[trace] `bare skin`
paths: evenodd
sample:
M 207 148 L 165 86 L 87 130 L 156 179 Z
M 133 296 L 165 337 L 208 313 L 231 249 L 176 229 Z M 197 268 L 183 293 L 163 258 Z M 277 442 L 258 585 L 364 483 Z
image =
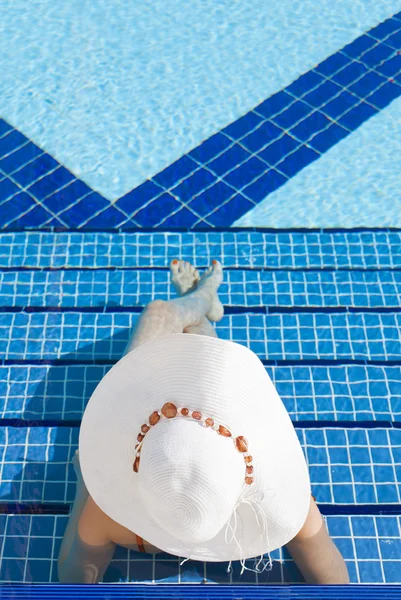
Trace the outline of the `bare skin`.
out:
M 220 321 L 223 317 L 224 311 L 217 293 L 223 277 L 221 264 L 217 261 L 213 261 L 213 265 L 200 277 L 199 273 L 189 262 L 173 261 L 170 266 L 171 278 L 179 297 L 167 302 L 161 301 L 151 302 L 142 312 L 127 348 L 126 353 L 150 340 L 166 333 L 189 333 L 218 337 L 210 321 Z M 286 546 L 304 577 L 307 583 L 326 584 L 337 584 L 350 583 L 347 568 L 339 551 L 329 536 L 325 523 L 312 496 L 309 513 L 303 526 L 296 536 Z M 60 551 L 58 564 L 60 575 L 64 561 L 67 557 L 77 523 L 80 537 L 86 543 L 95 546 L 102 546 L 111 543 L 138 550 L 136 535 L 111 519 L 97 506 L 87 491 L 80 471 L 78 450 L 74 457 L 73 462 L 77 477 L 77 490 L 74 505 Z M 144 540 L 144 547 L 147 552 L 156 553 L 161 551 Z

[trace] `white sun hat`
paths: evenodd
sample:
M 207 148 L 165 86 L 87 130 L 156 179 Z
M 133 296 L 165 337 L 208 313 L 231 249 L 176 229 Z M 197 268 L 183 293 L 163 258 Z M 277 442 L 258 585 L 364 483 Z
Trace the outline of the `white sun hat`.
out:
M 109 517 L 163 551 L 181 557 L 211 562 L 242 560 L 267 554 L 289 542 L 302 528 L 310 507 L 311 491 L 308 467 L 291 419 L 259 358 L 246 346 L 212 337 L 182 333 L 166 335 L 136 348 L 121 359 L 100 382 L 89 401 L 83 417 L 79 439 L 80 464 L 84 481 L 93 500 Z

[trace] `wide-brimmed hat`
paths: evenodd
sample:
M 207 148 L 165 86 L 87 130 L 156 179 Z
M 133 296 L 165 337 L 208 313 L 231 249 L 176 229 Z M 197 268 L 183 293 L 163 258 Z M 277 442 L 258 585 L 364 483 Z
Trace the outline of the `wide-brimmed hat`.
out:
M 80 463 L 84 482 L 95 503 L 111 518 L 165 552 L 181 557 L 214 562 L 246 559 L 268 553 L 286 544 L 300 531 L 307 517 L 311 496 L 309 473 L 303 452 L 290 417 L 260 359 L 246 346 L 212 337 L 181 333 L 164 335 L 129 352 L 102 379 L 89 401 L 83 417 L 79 440 Z

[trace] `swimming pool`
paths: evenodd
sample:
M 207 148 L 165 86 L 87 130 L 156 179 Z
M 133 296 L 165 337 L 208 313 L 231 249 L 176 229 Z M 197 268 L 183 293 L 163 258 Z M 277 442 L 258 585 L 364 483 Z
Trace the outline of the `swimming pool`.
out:
M 115 2 L 112 7 L 42 2 L 7 4 L 1 28 L 0 135 L 0 444 L 1 451 L 0 582 L 57 582 L 57 555 L 75 489 L 74 470 L 69 463 L 77 446 L 80 418 L 93 389 L 124 351 L 130 329 L 147 301 L 172 296 L 167 265 L 174 258 L 189 260 L 202 269 L 215 257 L 224 264 L 225 278 L 221 289 L 226 315 L 216 327 L 219 337 L 248 345 L 263 360 L 293 420 L 309 465 L 313 491 L 330 532 L 347 563 L 352 583 L 401 584 L 401 361 L 401 228 L 398 159 L 401 141 L 401 2 L 380 2 L 324 4 L 252 1 L 163 5 L 144 1 L 131 6 Z M 226 572 L 227 564 L 184 563 L 168 554 L 156 558 L 118 549 L 106 575 L 105 582 L 170 582 L 265 583 L 302 582 L 302 578 L 285 550 L 274 551 L 275 566 L 272 573 Z

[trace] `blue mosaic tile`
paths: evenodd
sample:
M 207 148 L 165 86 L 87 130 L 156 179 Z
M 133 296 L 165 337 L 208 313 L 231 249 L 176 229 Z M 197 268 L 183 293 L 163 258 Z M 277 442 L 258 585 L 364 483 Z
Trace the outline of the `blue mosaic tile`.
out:
M 32 161 L 43 153 L 43 151 L 30 141 L 29 143 L 25 145 L 13 152 L 0 159 L 0 169 L 6 173 L 11 175 L 13 172 L 18 170 L 28 163 Z
M 270 165 L 273 166 L 282 160 L 286 156 L 300 146 L 299 142 L 289 135 L 285 133 L 281 138 L 274 142 L 270 144 L 263 150 L 259 153 L 260 157 Z
M 369 96 L 367 99 L 368 102 L 379 109 L 383 109 L 395 99 L 401 96 L 401 87 L 391 82 L 385 84 L 378 90 Z
M 283 161 L 276 165 L 277 170 L 284 173 L 288 178 L 292 177 L 303 168 L 315 160 L 319 158 L 319 154 L 312 149 L 305 146 L 302 146 L 294 152 L 286 157 Z
M 397 53 L 397 55 L 393 57 L 381 64 L 377 66 L 375 70 L 379 72 L 388 77 L 392 77 L 400 73 L 401 73 L 401 55 Z
M 9 178 L 4 178 L 0 183 L 0 203 L 8 199 L 16 194 L 20 191 L 20 188 L 12 182 Z
M 369 36 L 374 38 L 377 40 L 383 40 L 396 31 L 399 31 L 401 28 L 400 22 L 396 19 L 391 18 L 389 19 L 370 30 L 369 31 Z
M 52 194 L 43 200 L 43 205 L 54 213 L 56 214 L 60 214 L 73 204 L 79 199 L 92 193 L 92 190 L 85 184 L 81 181 L 76 179 L 64 187 L 64 188 Z M 82 215 L 84 221 L 85 211 Z M 100 204 L 99 209 L 102 208 Z
M 385 40 L 386 45 L 390 46 L 392 48 L 398 52 L 401 48 L 401 31 L 397 31 L 399 32 L 395 33 L 389 37 Z
M 121 198 L 117 200 L 115 204 L 120 208 L 128 215 L 130 216 L 147 204 L 152 200 L 163 193 L 163 189 L 158 186 L 151 180 L 148 180 Z
M 59 214 L 60 214 L 60 218 L 68 227 L 72 228 L 79 227 L 84 222 L 100 211 L 105 208 L 110 206 L 109 202 L 98 194 L 93 192 L 88 195 L 80 202 L 71 206 Z
M 12 130 L 12 127 L 2 119 L 0 119 L 0 137 L 2 137 L 6 134 Z
M 373 108 L 371 105 L 364 102 L 362 102 L 353 108 L 338 119 L 338 123 L 349 130 L 353 129 L 378 112 L 377 109 Z M 370 96 L 369 101 L 370 103 Z
M 362 63 L 354 61 L 346 66 L 346 67 L 337 73 L 333 75 L 331 79 L 338 84 L 342 86 L 349 86 L 353 82 L 361 77 L 369 71 Z
M 359 57 L 370 49 L 377 45 L 377 42 L 368 35 L 364 34 L 351 43 L 345 46 L 341 51 L 344 54 L 349 57 L 354 59 L 358 59 Z
M 235 194 L 235 190 L 222 181 L 219 181 L 213 185 L 190 201 L 188 205 L 190 209 L 199 215 L 207 215 L 219 206 L 219 203 L 223 203 Z
M 171 190 L 171 195 L 185 203 L 187 202 L 193 197 L 217 181 L 217 178 L 208 170 L 201 168 L 194 172 L 194 173 Z
M 251 154 L 243 148 L 237 144 L 234 144 L 217 158 L 210 162 L 209 162 L 207 166 L 212 172 L 221 177 L 233 169 L 237 167 L 246 161 L 250 158 Z
M 224 135 L 217 133 L 190 152 L 189 156 L 193 158 L 197 161 L 201 163 L 207 163 L 216 156 L 223 152 L 230 146 L 232 142 Z
M 144 208 L 135 213 L 134 219 L 137 224 L 142 227 L 152 227 L 158 225 L 164 217 L 166 217 L 180 208 L 183 205 L 170 194 L 165 193 L 160 196 L 151 202 Z M 191 183 L 187 183 L 186 185 L 182 184 L 178 186 L 183 196 L 187 195 L 189 199 L 191 195 L 189 191 Z M 192 181 L 193 186 L 197 183 L 202 186 L 199 181 Z M 176 194 L 176 189 L 171 192 Z
M 315 72 L 316 71 L 311 70 L 301 76 L 286 88 L 287 92 L 296 96 L 300 97 L 306 94 L 307 92 L 323 83 L 324 80 L 322 76 Z
M 325 152 L 349 134 L 347 130 L 334 123 L 329 127 L 315 136 L 308 142 L 311 147 L 320 152 L 323 153 Z
M 240 194 L 236 194 L 235 196 L 217 210 L 212 213 L 208 216 L 208 222 L 212 223 L 215 227 L 224 226 L 227 222 L 227 220 L 232 220 L 241 210 L 243 214 L 253 208 L 255 205 L 246 198 Z
M 350 59 L 340 52 L 339 52 L 329 57 L 324 61 L 318 65 L 314 66 L 314 70 L 320 74 L 326 77 L 330 77 L 350 63 L 351 61 Z
M 0 155 L 1 157 L 9 154 L 28 143 L 28 141 L 26 137 L 22 135 L 19 131 L 13 129 L 7 133 L 7 134 L 0 138 Z
M 252 157 L 234 170 L 224 176 L 224 180 L 230 185 L 237 189 L 241 189 L 254 180 L 260 175 L 268 170 L 268 165 L 260 160 L 256 157 Z
M 68 170 L 63 167 L 58 167 L 56 170 L 38 180 L 27 189 L 36 199 L 42 200 L 56 191 L 61 188 L 72 182 L 76 178 Z
M 86 224 L 86 228 L 91 229 L 113 228 L 113 227 L 117 228 L 127 221 L 127 217 L 122 213 L 116 207 L 112 206 L 107 206 L 103 211 L 92 217 L 87 220 Z
M 47 154 L 43 154 L 13 174 L 13 178 L 22 186 L 27 187 L 36 180 L 57 168 L 59 166 L 56 160 Z
M 313 112 L 313 109 L 307 104 L 301 101 L 297 101 L 285 110 L 277 115 L 272 117 L 272 121 L 279 125 L 283 129 L 288 129 L 301 121 Z
M 374 68 L 379 65 L 390 57 L 394 54 L 394 50 L 388 46 L 384 44 L 379 44 L 361 56 L 359 60 L 370 68 Z
M 307 94 L 304 98 L 305 102 L 316 108 L 318 108 L 330 101 L 333 98 L 337 97 L 340 93 L 342 88 L 336 84 L 329 80 L 327 80 L 320 86 L 311 92 Z
M 274 169 L 270 169 L 260 177 L 253 183 L 245 187 L 242 191 L 243 195 L 248 197 L 255 202 L 259 202 L 269 194 L 280 187 L 285 184 L 288 179 L 285 176 Z
M 294 103 L 294 98 L 285 91 L 282 91 L 272 96 L 260 104 L 256 107 L 255 112 L 261 115 L 265 118 L 268 119 L 282 111 L 286 107 L 293 103 Z
M 373 71 L 370 71 L 356 82 L 349 87 L 350 92 L 360 97 L 360 98 L 364 98 L 381 86 L 386 83 L 386 78 Z
M 188 156 L 184 156 L 175 162 L 157 175 L 152 178 L 159 185 L 167 189 L 174 186 L 178 180 L 182 180 L 198 169 L 198 165 Z
M 344 90 L 340 95 L 333 99 L 322 107 L 322 112 L 323 112 L 333 119 L 337 119 L 346 112 L 348 111 L 359 103 L 359 99 L 354 95 Z
M 269 121 L 264 121 L 260 126 L 251 133 L 245 137 L 241 139 L 241 146 L 243 146 L 252 152 L 255 153 L 268 144 L 278 138 L 282 135 L 282 129 L 281 129 Z
M 259 123 L 261 123 L 262 119 L 255 111 L 251 111 L 234 122 L 223 129 L 222 132 L 233 139 L 239 139 L 244 136 L 255 128 L 256 128 Z
M 304 142 L 308 141 L 312 137 L 318 132 L 327 129 L 331 125 L 332 121 L 325 116 L 322 112 L 318 111 L 314 111 L 313 113 L 294 127 L 289 130 L 289 133 L 298 139 Z

